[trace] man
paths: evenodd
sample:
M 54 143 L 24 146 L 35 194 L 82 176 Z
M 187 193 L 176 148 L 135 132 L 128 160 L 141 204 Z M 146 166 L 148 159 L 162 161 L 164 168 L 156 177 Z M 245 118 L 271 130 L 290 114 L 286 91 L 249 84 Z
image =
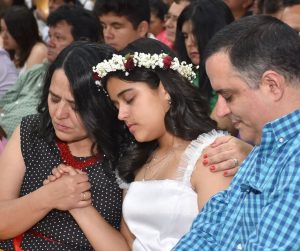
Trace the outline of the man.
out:
M 117 50 L 121 50 L 127 46 L 130 43 L 141 37 L 146 37 L 149 29 L 150 17 L 150 9 L 148 0 L 98 0 L 95 5 L 94 10 L 98 17 L 103 28 L 103 34 L 105 43 L 112 46 Z
M 36 107 L 40 99 L 42 87 L 43 87 L 43 80 L 49 64 L 54 61 L 60 52 L 74 41 L 84 38 L 96 42 L 98 41 L 100 34 L 100 25 L 98 19 L 90 12 L 79 7 L 71 6 L 63 6 L 51 13 L 48 19 L 49 30 L 48 53 L 47 57 L 49 62 L 35 66 L 19 78 L 17 82 L 0 100 L 0 107 L 1 111 L 0 116 L 0 127 L 1 125 L 9 138 L 15 128 L 21 121 L 22 117 L 36 112 Z
M 254 16 L 244 18 L 229 25 L 215 35 L 208 45 L 205 59 L 207 72 L 213 87 L 219 95 L 217 110 L 219 116 L 228 116 L 240 132 L 241 138 L 252 141 L 257 145 L 243 163 L 228 189 L 214 196 L 206 205 L 196 218 L 189 233 L 184 236 L 173 250 L 226 251 L 236 250 L 259 251 L 274 250 L 278 251 L 289 250 L 300 250 L 300 191 L 300 95 L 300 38 L 296 32 L 288 26 L 275 18 L 266 16 Z
M 254 0 L 224 0 L 224 1 L 228 6 L 231 9 L 232 13 L 236 20 L 247 15 L 249 15 L 249 11 L 252 6 L 254 2 Z
M 180 1 L 175 1 L 171 4 L 167 14 L 165 16 L 165 25 L 166 35 L 169 41 L 173 44 L 174 44 L 176 36 L 177 19 L 185 7 L 189 5 L 191 1 L 187 0 L 178 0 Z

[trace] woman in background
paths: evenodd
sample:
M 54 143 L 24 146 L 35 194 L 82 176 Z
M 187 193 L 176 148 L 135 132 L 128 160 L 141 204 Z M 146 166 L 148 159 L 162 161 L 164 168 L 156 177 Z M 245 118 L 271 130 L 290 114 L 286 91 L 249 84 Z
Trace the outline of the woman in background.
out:
M 14 63 L 20 74 L 31 68 L 33 65 L 42 63 L 46 59 L 47 55 L 47 46 L 43 43 L 41 37 L 40 39 L 37 23 L 32 13 L 28 8 L 21 6 L 13 6 L 6 10 L 4 17 L 1 20 L 1 28 L 2 32 L 3 44 L 4 49 L 8 51 Z

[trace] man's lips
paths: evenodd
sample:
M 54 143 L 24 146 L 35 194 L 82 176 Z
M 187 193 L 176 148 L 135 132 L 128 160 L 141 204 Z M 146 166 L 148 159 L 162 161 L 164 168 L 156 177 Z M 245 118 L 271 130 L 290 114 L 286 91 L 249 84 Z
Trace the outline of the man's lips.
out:
M 232 121 L 232 125 L 233 123 L 234 128 L 238 129 L 240 125 L 241 121 Z

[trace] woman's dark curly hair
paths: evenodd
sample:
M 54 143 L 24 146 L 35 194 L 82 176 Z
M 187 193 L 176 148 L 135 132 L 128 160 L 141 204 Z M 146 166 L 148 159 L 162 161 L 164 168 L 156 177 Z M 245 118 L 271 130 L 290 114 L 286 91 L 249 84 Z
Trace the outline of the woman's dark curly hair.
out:
M 103 92 L 99 92 L 94 80 L 92 67 L 106 58 L 110 58 L 114 52 L 114 49 L 107 45 L 81 41 L 77 41 L 64 49 L 58 56 L 54 62 L 50 65 L 45 78 L 41 101 L 38 107 L 38 110 L 41 116 L 41 123 L 38 129 L 39 135 L 44 138 L 49 142 L 53 141 L 55 137 L 54 129 L 52 124 L 47 101 L 52 77 L 55 71 L 62 68 L 69 81 L 71 90 L 73 94 L 76 108 L 77 111 L 82 120 L 89 137 L 96 142 L 91 151 L 94 152 L 96 146 L 98 152 L 102 152 L 111 163 L 118 158 L 118 142 L 116 136 L 120 123 L 117 119 L 116 113 L 114 113 L 115 109 L 112 105 L 108 97 Z
M 157 89 L 161 81 L 165 89 L 170 95 L 172 103 L 169 110 L 166 114 L 165 119 L 166 128 L 168 132 L 177 137 L 187 140 L 193 140 L 197 138 L 199 134 L 205 133 L 217 127 L 215 122 L 209 116 L 209 108 L 207 103 L 204 99 L 190 82 L 176 71 L 170 69 L 166 70 L 160 68 L 150 69 L 135 67 L 127 77 L 123 71 L 110 72 L 102 81 L 104 88 L 106 88 L 108 79 L 114 77 L 128 81 L 137 82 L 146 82 L 150 88 Z M 152 153 L 158 146 L 157 139 L 150 142 L 133 142 L 126 149 L 117 166 L 121 178 L 129 182 L 133 181 L 135 172 L 147 162 Z M 140 52 L 155 54 L 165 53 L 171 56 L 174 56 L 171 50 L 162 43 L 156 40 L 147 38 L 142 38 L 131 43 L 120 53 L 124 56 L 129 53 Z

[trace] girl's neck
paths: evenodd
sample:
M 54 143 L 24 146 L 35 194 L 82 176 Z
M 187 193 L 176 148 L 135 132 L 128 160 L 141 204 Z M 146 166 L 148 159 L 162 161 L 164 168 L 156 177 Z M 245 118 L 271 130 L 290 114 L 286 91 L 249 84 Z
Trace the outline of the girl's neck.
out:
M 190 141 L 186 140 L 183 139 L 175 136 L 168 133 L 158 140 L 159 145 L 157 151 L 162 151 L 167 150 L 171 148 L 176 148 L 181 146 L 185 146 L 189 144 Z

